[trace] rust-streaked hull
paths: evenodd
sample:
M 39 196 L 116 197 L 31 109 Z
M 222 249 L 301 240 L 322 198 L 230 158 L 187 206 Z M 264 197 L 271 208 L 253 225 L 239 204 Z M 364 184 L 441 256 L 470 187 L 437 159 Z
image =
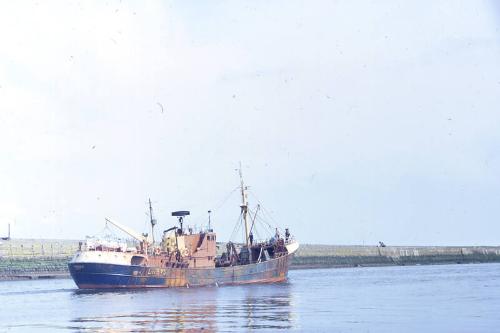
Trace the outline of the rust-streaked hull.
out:
M 69 269 L 72 277 L 79 288 L 84 289 L 125 288 L 153 288 L 188 287 L 216 285 L 220 286 L 225 285 L 281 282 L 286 280 L 289 264 L 293 254 L 289 254 L 275 259 L 268 260 L 264 262 L 246 265 L 212 268 L 173 268 L 97 263 L 69 263 Z

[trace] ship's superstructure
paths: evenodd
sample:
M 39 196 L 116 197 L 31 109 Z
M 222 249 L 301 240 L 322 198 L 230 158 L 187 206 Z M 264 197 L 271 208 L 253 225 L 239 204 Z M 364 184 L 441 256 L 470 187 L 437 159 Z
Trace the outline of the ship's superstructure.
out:
M 250 222 L 247 193 L 240 167 L 241 217 L 245 226 L 245 240 L 243 244 L 229 242 L 225 244 L 225 251 L 217 257 L 217 238 L 210 225 L 207 229 L 195 232 L 190 228 L 184 229 L 184 219 L 191 213 L 187 211 L 176 211 L 171 214 L 178 219 L 179 225 L 165 230 L 158 245 L 154 240 L 154 228 L 157 223 L 153 216 L 151 201 L 149 201 L 151 235 L 138 233 L 124 225 L 110 219 L 105 219 L 108 223 L 123 231 L 135 240 L 137 246 L 130 246 L 126 243 L 108 242 L 90 240 L 80 243 L 80 248 L 68 265 L 72 277 L 79 288 L 127 288 L 150 287 L 179 287 L 274 282 L 285 281 L 290 260 L 299 245 L 291 236 L 287 228 L 283 238 L 278 232 L 266 241 L 254 242 L 253 233 L 257 211 Z

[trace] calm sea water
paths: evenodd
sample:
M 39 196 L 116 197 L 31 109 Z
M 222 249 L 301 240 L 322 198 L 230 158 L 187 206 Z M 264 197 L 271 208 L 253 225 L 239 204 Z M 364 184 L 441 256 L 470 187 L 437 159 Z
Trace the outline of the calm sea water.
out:
M 0 331 L 18 332 L 33 331 L 104 331 L 108 332 L 149 331 L 165 332 L 178 331 L 190 332 L 203 330 L 207 332 L 260 331 L 363 332 L 500 332 L 500 264 L 482 264 L 474 265 L 419 266 L 367 268 L 298 270 L 289 272 L 289 282 L 281 284 L 225 287 L 193 288 L 129 291 L 87 292 L 78 291 L 71 280 L 45 280 L 0 282 Z

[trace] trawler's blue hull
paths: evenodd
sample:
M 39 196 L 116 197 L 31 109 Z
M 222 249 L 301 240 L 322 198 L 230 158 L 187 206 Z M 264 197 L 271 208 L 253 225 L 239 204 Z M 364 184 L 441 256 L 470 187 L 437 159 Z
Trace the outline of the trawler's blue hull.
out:
M 71 275 L 78 287 L 82 289 L 127 288 L 180 287 L 241 284 L 282 282 L 286 280 L 289 263 L 293 254 L 289 254 L 275 259 L 271 259 L 264 262 L 246 265 L 211 268 L 184 268 L 156 267 L 133 265 L 125 265 L 101 263 L 81 262 L 68 264 Z

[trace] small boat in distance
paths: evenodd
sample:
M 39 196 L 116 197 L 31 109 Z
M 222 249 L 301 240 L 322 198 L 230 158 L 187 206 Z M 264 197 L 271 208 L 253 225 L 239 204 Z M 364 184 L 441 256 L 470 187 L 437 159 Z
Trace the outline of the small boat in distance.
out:
M 242 199 L 240 217 L 245 227 L 245 240 L 244 244 L 227 243 L 225 252 L 217 256 L 216 233 L 209 227 L 195 234 L 190 227 L 187 232 L 183 226 L 184 218 L 190 214 L 189 210 L 172 212 L 172 216 L 178 218 L 179 226 L 175 226 L 164 231 L 160 244 L 155 244 L 153 233 L 156 222 L 152 214 L 151 200 L 149 204 L 152 235 L 142 234 L 109 219 L 105 220 L 135 239 L 137 243 L 137 247 L 130 247 L 125 243 L 94 241 L 80 242 L 80 248 L 68 264 L 70 273 L 77 286 L 82 289 L 121 288 L 133 288 L 215 286 L 242 284 L 282 282 L 286 280 L 290 262 L 299 246 L 287 229 L 283 238 L 277 230 L 275 235 L 264 241 L 254 242 L 253 235 L 259 205 L 253 216 L 248 208 L 247 189 L 244 184 L 240 166 L 240 189 Z

